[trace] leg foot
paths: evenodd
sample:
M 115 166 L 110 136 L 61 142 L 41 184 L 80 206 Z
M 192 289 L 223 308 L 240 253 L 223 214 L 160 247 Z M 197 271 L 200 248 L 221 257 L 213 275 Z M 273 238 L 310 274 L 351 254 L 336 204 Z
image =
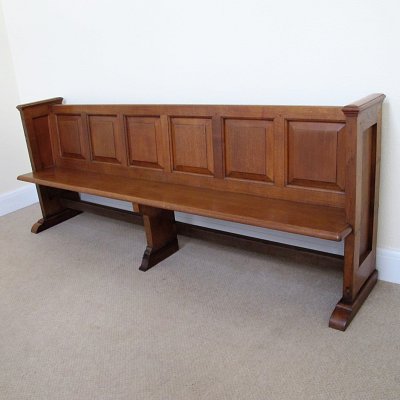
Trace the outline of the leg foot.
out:
M 342 331 L 346 330 L 352 320 L 375 285 L 377 281 L 378 274 L 377 270 L 374 270 L 360 290 L 355 300 L 350 304 L 344 302 L 342 298 L 336 306 L 330 318 L 329 327 Z
M 56 225 L 81 213 L 81 211 L 74 210 L 70 209 L 66 209 L 62 211 L 49 217 L 46 217 L 39 220 L 32 226 L 31 231 L 31 232 L 36 234 L 41 232 Z
M 139 269 L 142 271 L 146 271 L 158 263 L 174 253 L 179 249 L 177 237 L 175 219 L 173 211 L 156 208 L 148 206 L 138 205 L 134 205 L 134 210 L 143 216 L 143 221 L 146 234 L 147 246 L 143 256 L 142 262 Z
M 143 256 L 142 263 L 139 269 L 142 271 L 146 271 L 158 263 L 171 255 L 179 250 L 179 247 L 177 239 L 173 240 L 161 248 L 154 250 L 151 246 L 147 246 Z

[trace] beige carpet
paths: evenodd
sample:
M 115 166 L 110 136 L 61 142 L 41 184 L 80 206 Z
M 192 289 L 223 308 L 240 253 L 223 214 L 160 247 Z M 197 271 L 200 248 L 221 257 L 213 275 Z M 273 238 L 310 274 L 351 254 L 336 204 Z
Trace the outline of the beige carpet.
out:
M 344 333 L 327 328 L 329 316 L 341 293 L 341 272 L 334 263 L 323 257 L 279 254 L 265 255 L 182 237 L 180 251 L 146 273 L 137 271 L 145 244 L 142 227 L 87 214 L 83 214 L 38 235 L 30 234 L 30 226 L 40 217 L 37 205 L 0 218 L 0 399 L 155 399 L 159 400 L 222 399 L 266 400 L 285 399 L 398 400 L 400 396 L 400 286 L 380 281 L 348 330 Z

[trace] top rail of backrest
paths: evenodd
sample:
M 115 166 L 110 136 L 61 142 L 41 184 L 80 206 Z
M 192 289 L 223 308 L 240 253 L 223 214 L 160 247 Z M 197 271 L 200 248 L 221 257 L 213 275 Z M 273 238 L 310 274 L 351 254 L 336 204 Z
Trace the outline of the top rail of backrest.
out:
M 54 113 L 79 113 L 96 114 L 109 113 L 113 114 L 142 115 L 150 116 L 153 115 L 188 116 L 209 117 L 211 116 L 232 117 L 257 118 L 255 119 L 272 118 L 282 115 L 293 117 L 313 118 L 317 116 L 323 120 L 344 121 L 345 117 L 342 111 L 342 107 L 334 106 L 296 106 L 274 105 L 221 105 L 155 104 L 55 104 L 51 108 Z

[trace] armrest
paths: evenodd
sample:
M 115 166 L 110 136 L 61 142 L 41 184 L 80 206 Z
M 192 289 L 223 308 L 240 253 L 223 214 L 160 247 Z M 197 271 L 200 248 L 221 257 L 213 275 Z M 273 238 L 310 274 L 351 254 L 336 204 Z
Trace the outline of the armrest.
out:
M 386 96 L 383 94 L 377 93 L 379 94 L 372 94 L 352 103 L 343 107 L 342 110 L 345 115 L 356 115 L 362 111 L 366 110 L 375 105 L 380 104 L 383 102 Z
M 63 100 L 63 98 L 61 97 L 54 97 L 56 98 L 52 98 L 44 100 L 34 102 L 23 104 L 16 106 L 17 109 L 21 112 L 25 109 L 27 108 L 40 106 L 45 105 L 61 104 Z

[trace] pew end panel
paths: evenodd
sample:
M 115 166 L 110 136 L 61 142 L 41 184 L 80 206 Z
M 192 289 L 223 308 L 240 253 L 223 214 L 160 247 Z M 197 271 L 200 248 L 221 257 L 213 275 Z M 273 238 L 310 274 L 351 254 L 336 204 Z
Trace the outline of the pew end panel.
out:
M 378 276 L 376 265 L 377 224 L 379 201 L 381 142 L 382 103 L 386 97 L 382 94 L 371 95 L 343 108 L 343 112 L 346 116 L 347 135 L 346 156 L 346 219 L 352 227 L 352 233 L 345 239 L 343 296 L 335 308 L 330 319 L 330 326 L 340 330 L 345 330 L 376 283 Z
M 32 171 L 39 171 L 54 167 L 56 158 L 53 143 L 51 139 L 51 131 L 52 105 L 61 104 L 63 100 L 62 96 L 50 99 L 16 106 L 20 113 L 32 169 Z M 31 233 L 39 233 L 47 229 L 79 214 L 80 211 L 67 208 L 62 205 L 60 201 L 61 197 L 79 200 L 80 198 L 79 193 L 69 191 L 55 188 L 51 188 L 37 184 L 36 187 L 43 217 L 36 222 L 31 229 Z

